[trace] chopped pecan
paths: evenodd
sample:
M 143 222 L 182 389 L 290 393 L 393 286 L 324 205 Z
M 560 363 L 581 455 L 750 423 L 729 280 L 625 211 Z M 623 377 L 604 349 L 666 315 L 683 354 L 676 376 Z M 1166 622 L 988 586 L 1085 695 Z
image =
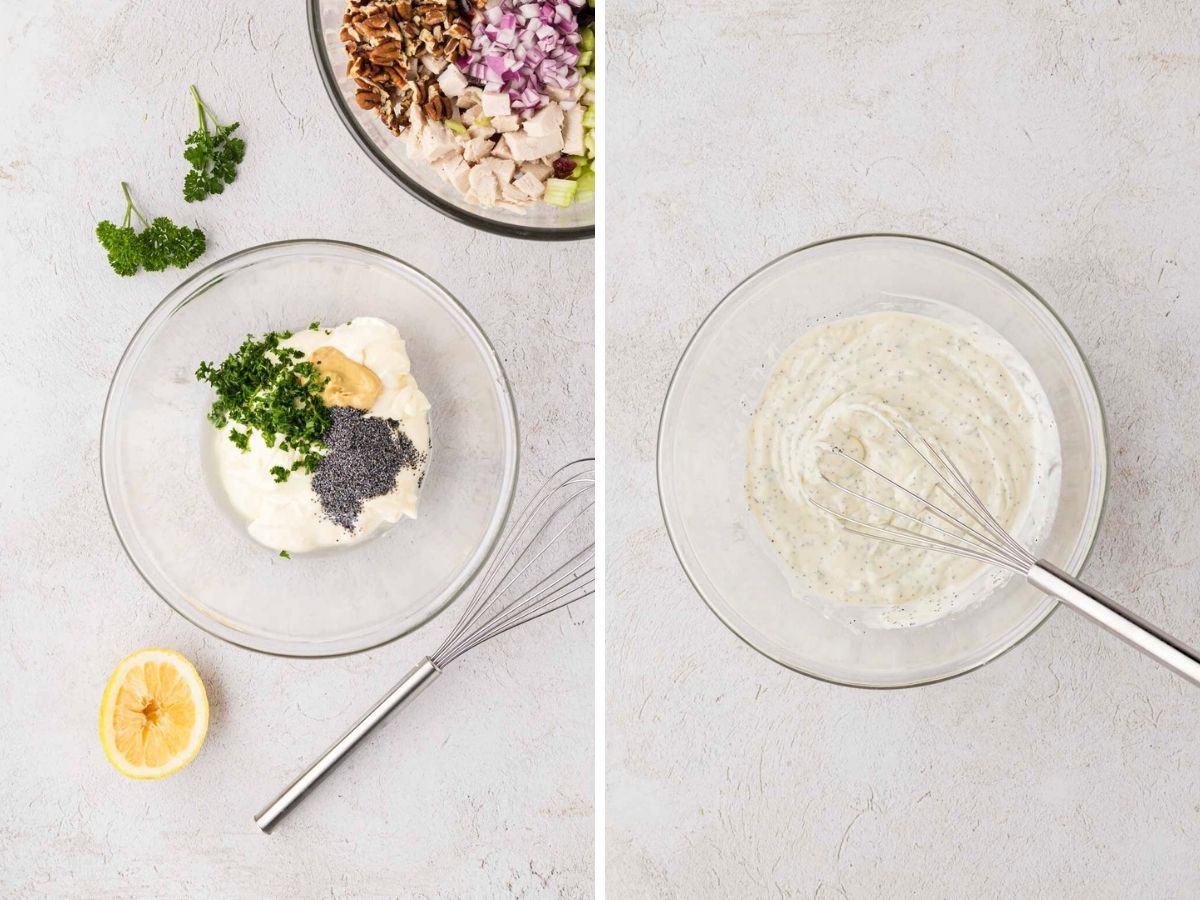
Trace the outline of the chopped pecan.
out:
M 404 61 L 407 57 L 404 46 L 399 41 L 389 40 L 376 45 L 367 52 L 367 59 L 373 64 L 382 66 L 395 64 Z
M 461 13 L 461 9 L 482 9 L 488 0 L 465 0 L 460 8 L 459 0 L 348 0 L 339 37 L 348 56 L 347 77 L 354 81 L 356 103 L 363 109 L 374 110 L 386 127 L 398 134 L 409 124 L 408 109 L 420 107 L 431 121 L 442 121 L 453 114 L 455 106 L 439 89 L 436 73 L 419 61 L 426 54 L 438 60 L 452 60 L 468 52 L 473 39 L 469 22 Z
M 453 108 L 447 98 L 443 96 L 432 97 L 423 107 L 428 118 L 432 121 L 439 122 L 449 117 L 453 113 Z

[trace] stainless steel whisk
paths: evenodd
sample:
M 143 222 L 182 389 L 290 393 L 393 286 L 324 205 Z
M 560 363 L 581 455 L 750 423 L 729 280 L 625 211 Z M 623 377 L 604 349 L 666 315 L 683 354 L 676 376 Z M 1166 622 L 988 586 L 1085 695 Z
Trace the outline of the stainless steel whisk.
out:
M 1200 654 L 1097 591 L 1044 560 L 1037 559 L 1000 525 L 948 455 L 916 432 L 895 431 L 936 476 L 938 486 L 951 503 L 939 505 L 909 489 L 893 479 L 834 447 L 832 454 L 849 461 L 917 503 L 918 512 L 914 515 L 836 482 L 821 473 L 825 482 L 838 490 L 925 530 L 892 523 L 876 524 L 845 515 L 813 500 L 813 504 L 840 520 L 850 530 L 872 539 L 974 559 L 1022 575 L 1036 588 L 1062 602 L 1194 684 L 1200 686 Z
M 494 637 L 593 594 L 595 577 L 595 550 L 592 519 L 595 500 L 594 459 L 573 461 L 550 477 L 508 529 L 458 622 L 433 654 L 423 659 L 385 696 L 254 819 L 261 829 L 267 833 L 377 726 L 427 686 L 455 659 Z

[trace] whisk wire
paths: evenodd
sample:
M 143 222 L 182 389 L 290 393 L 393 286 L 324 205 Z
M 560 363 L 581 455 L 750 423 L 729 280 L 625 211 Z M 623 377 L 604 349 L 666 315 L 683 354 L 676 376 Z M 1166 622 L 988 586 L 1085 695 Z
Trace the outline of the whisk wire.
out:
M 975 552 L 991 552 L 1006 555 L 1004 546 L 983 535 L 968 530 L 967 534 L 963 535 L 963 525 L 958 519 L 938 505 L 908 489 L 892 479 L 879 473 L 841 451 L 834 450 L 837 454 L 849 459 L 857 465 L 887 482 L 915 500 L 923 507 L 942 521 L 958 530 L 953 532 L 892 506 L 883 503 L 862 493 L 835 483 L 825 477 L 827 482 L 871 505 L 877 506 L 926 528 L 958 541 L 966 541 Z M 929 539 L 928 535 L 921 534 L 898 526 L 890 526 L 922 539 Z M 880 527 L 870 523 L 858 522 L 867 527 Z
M 957 502 L 966 501 L 975 511 L 973 518 L 1012 551 L 1026 569 L 1035 562 L 1034 557 L 1018 542 L 1009 533 L 995 518 L 950 457 L 943 451 L 928 442 L 925 438 L 917 435 L 924 445 L 945 467 L 962 493 L 950 492 L 951 497 Z M 901 432 L 900 437 L 912 446 L 911 441 Z M 944 473 L 937 472 L 945 483 Z M 914 447 L 915 451 L 925 459 L 924 455 Z
M 487 593 L 487 601 L 475 609 L 469 624 L 474 624 L 490 609 L 498 605 L 507 592 L 530 568 L 536 564 L 555 543 L 561 537 L 581 518 L 590 513 L 595 503 L 589 503 L 577 513 L 533 555 L 526 558 L 524 554 L 519 554 L 500 580 L 499 585 L 485 584 L 480 590 Z M 557 509 L 535 534 L 528 544 L 527 549 L 532 548 L 554 522 L 558 513 Z M 566 500 L 561 508 L 565 509 L 570 502 L 584 490 L 580 490 Z M 511 613 L 514 608 L 510 606 L 503 614 Z M 524 564 L 517 568 L 522 559 Z
M 431 658 L 439 668 L 495 636 L 592 594 L 594 587 L 594 546 L 594 541 L 530 585 L 533 570 L 565 537 L 569 531 L 578 530 L 594 511 L 594 461 L 586 460 L 570 464 L 557 471 L 525 506 L 484 573 L 462 616 Z
M 885 535 L 902 533 L 916 540 L 905 540 L 868 533 L 863 536 L 920 549 L 956 549 L 983 561 L 991 560 L 990 554 L 1001 554 L 1007 563 L 1010 557 L 1000 548 L 988 542 L 975 543 L 972 538 L 946 529 L 835 482 L 823 476 L 824 480 L 834 487 L 867 503 L 914 522 L 923 527 L 937 532 L 952 540 L 967 543 L 967 547 L 927 535 L 899 525 L 871 523 L 843 514 L 814 500 L 814 505 L 842 521 L 858 528 L 881 532 Z
M 539 598 L 542 602 L 535 607 L 531 606 L 532 612 L 517 619 L 509 619 L 503 622 L 493 621 L 484 629 L 470 637 L 465 643 L 454 648 L 452 653 L 437 663 L 442 667 L 481 644 L 513 628 L 526 624 L 588 596 L 594 592 L 594 578 L 587 576 L 595 570 L 590 568 L 583 576 L 584 580 L 574 582 L 553 593 Z
M 926 528 L 937 531 L 957 541 L 969 543 L 970 552 L 997 555 L 1011 568 L 1020 565 L 1004 545 L 964 524 L 960 519 L 942 507 L 840 450 L 835 449 L 834 453 L 847 460 L 911 498 L 928 512 L 956 530 L 951 532 L 925 520 L 888 505 L 880 501 L 825 478 L 833 486 L 870 504 L 906 518 Z M 886 533 L 893 529 L 910 534 L 923 540 L 936 541 L 929 536 L 895 526 L 879 526 L 861 522 L 857 524 L 880 529 Z M 917 450 L 922 459 L 936 474 L 937 469 Z M 957 546 L 938 541 L 938 545 L 948 548 Z M 949 497 L 958 504 L 952 492 L 946 491 Z M 939 482 L 945 481 L 939 473 Z
M 435 658 L 467 631 L 478 617 L 496 597 L 497 593 L 493 588 L 498 572 L 509 559 L 509 551 L 522 537 L 537 513 L 552 498 L 554 479 L 544 484 L 522 510 L 513 526 L 508 530 L 483 574 L 463 613 L 434 656 Z M 509 573 L 520 558 L 519 555 L 509 566 Z
M 834 454 L 853 463 L 861 469 L 915 501 L 922 512 L 914 515 L 834 481 L 822 473 L 823 480 L 841 492 L 943 536 L 946 540 L 893 523 L 871 523 L 845 515 L 815 501 L 814 505 L 852 527 L 848 529 L 869 538 L 912 548 L 950 553 L 1001 567 L 1017 573 L 1026 573 L 1036 560 L 997 521 L 948 455 L 914 431 L 915 441 L 897 427 L 896 433 L 937 477 L 936 486 L 961 512 L 957 515 L 841 450 L 833 447 Z M 923 517 L 930 514 L 949 528 L 943 527 Z
M 520 623 L 525 612 L 530 610 L 571 590 L 578 580 L 594 570 L 589 569 L 581 573 L 580 569 L 594 558 L 594 546 L 589 546 L 544 579 L 534 588 L 523 594 L 481 627 L 477 634 L 490 633 L 497 629 L 501 631 Z

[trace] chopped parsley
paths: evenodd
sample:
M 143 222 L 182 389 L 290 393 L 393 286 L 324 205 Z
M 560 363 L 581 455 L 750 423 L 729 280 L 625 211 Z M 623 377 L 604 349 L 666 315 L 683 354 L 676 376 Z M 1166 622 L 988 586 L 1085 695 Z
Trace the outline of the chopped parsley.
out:
M 283 482 L 297 469 L 312 473 L 319 463 L 325 446 L 324 437 L 333 424 L 321 393 L 329 378 L 321 376 L 313 362 L 304 361 L 304 353 L 298 349 L 281 346 L 281 342 L 291 336 L 291 332 L 270 332 L 260 339 L 248 336 L 239 349 L 218 366 L 203 361 L 195 372 L 197 380 L 208 382 L 217 394 L 207 418 L 217 427 L 222 429 L 232 424 L 228 438 L 242 451 L 248 451 L 251 433 L 257 430 L 266 446 L 297 453 L 298 457 L 290 467 L 276 466 L 270 470 L 277 482 Z
M 317 331 L 320 327 L 319 321 L 314 321 L 309 324 L 308 329 L 312 331 Z
M 280 550 L 279 557 L 287 559 L 291 559 L 290 553 L 286 549 Z

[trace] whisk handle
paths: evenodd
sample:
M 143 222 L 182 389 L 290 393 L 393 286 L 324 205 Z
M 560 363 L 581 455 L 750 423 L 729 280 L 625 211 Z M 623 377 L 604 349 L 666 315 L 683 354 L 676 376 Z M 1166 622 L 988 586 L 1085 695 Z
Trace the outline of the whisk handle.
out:
M 1056 598 L 1195 685 L 1200 686 L 1200 655 L 1194 650 L 1099 592 L 1045 561 L 1038 561 L 1027 574 L 1028 581 L 1040 590 Z
M 427 656 L 403 678 L 397 685 L 297 778 L 273 801 L 255 816 L 255 823 L 268 834 L 278 822 L 326 776 L 338 765 L 355 746 L 392 713 L 411 700 L 442 672 Z

